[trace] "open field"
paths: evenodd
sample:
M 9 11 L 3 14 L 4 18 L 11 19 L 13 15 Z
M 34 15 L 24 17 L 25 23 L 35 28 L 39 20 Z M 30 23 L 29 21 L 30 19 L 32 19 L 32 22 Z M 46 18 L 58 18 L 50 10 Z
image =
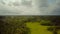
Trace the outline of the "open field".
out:
M 27 23 L 27 27 L 29 27 L 31 31 L 31 34 L 51 34 L 53 33 L 46 30 L 48 26 L 43 26 L 38 23 Z

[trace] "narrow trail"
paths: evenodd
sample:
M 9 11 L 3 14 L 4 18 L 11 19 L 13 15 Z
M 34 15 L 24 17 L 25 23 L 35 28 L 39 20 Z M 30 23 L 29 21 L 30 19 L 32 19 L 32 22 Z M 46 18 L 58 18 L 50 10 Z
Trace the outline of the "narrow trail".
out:
M 51 34 L 53 33 L 46 30 L 48 26 L 42 26 L 38 24 L 40 23 L 26 23 L 27 27 L 29 27 L 31 31 L 31 34 Z

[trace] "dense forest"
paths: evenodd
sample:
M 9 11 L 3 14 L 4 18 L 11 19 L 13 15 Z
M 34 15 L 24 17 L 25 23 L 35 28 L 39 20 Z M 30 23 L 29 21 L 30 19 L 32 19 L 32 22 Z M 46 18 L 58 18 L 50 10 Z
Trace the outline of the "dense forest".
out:
M 0 16 L 0 33 L 3 34 L 30 34 L 31 33 L 30 28 L 26 27 L 26 23 L 30 23 L 30 22 L 34 23 L 35 22 L 40 23 L 40 25 L 45 26 L 51 26 L 47 28 L 47 30 L 53 32 L 53 34 L 58 34 L 57 31 L 60 30 L 60 16 Z

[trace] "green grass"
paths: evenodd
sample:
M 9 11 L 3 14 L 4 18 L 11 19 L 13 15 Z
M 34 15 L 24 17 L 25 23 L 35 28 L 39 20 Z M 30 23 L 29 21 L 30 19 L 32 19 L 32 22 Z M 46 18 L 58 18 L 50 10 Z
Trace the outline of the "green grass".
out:
M 36 22 L 37 23 L 26 23 L 27 27 L 29 27 L 31 31 L 31 34 L 51 34 L 53 33 L 46 30 L 48 28 L 46 27 L 50 27 L 48 26 L 43 26 Z

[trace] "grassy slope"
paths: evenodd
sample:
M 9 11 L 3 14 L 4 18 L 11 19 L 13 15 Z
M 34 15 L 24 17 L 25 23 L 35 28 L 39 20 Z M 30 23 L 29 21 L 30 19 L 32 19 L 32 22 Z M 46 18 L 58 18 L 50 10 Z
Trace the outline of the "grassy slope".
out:
M 51 34 L 53 33 L 46 30 L 48 26 L 43 26 L 38 23 L 25 23 L 27 24 L 27 28 L 28 26 L 31 30 L 31 34 Z

